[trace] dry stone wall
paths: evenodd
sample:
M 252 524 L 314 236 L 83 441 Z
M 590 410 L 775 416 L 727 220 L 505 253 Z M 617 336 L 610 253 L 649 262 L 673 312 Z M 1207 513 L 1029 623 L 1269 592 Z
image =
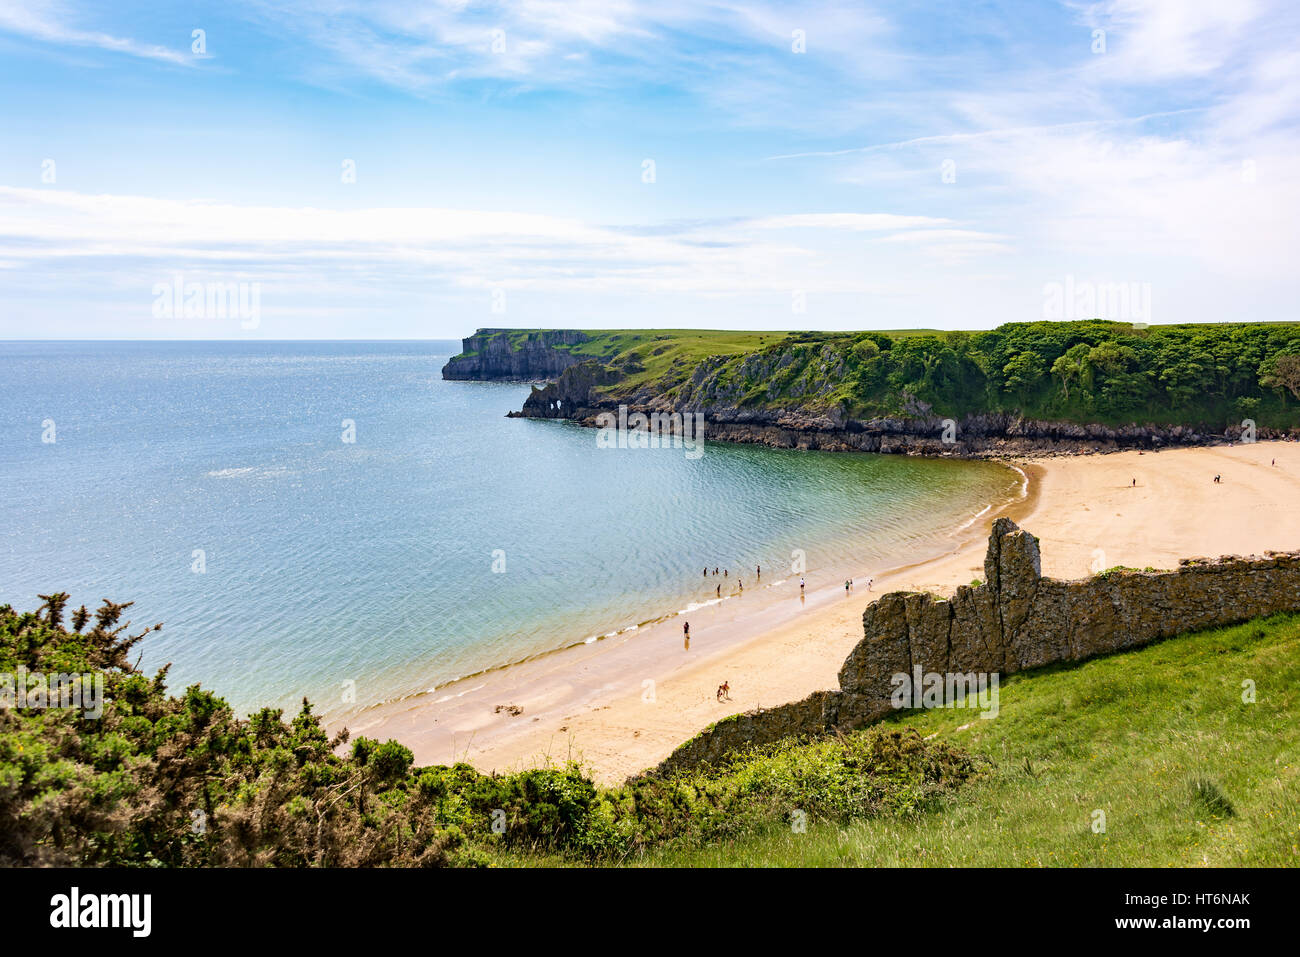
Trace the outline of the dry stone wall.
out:
M 1038 540 L 1007 518 L 993 524 L 985 561 L 985 581 L 977 586 L 960 586 L 950 599 L 905 592 L 888 593 L 867 607 L 863 615 L 864 637 L 848 656 L 839 673 L 839 690 L 818 692 L 798 702 L 726 718 L 680 747 L 651 774 L 716 761 L 735 749 L 792 737 L 807 737 L 862 727 L 893 712 L 894 675 L 921 673 L 1005 675 L 1053 663 L 1077 661 L 1142 645 L 1189 631 L 1230 624 L 1276 613 L 1300 610 L 1300 552 L 1269 552 L 1263 557 L 1226 556 L 1218 559 L 1184 559 L 1176 571 L 1148 572 L 1121 570 L 1074 582 L 1042 578 Z

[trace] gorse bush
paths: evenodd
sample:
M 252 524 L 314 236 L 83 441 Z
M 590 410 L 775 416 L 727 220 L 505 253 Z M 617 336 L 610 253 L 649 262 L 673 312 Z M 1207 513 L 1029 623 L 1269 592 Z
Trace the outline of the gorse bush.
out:
M 106 603 L 93 615 L 80 607 L 64 625 L 67 594 L 55 593 L 34 613 L 0 605 L 0 673 L 100 673 L 104 684 L 102 715 L 94 719 L 73 708 L 0 707 L 0 865 L 177 866 L 429 866 L 486 864 L 500 854 L 558 854 L 586 861 L 616 860 L 655 846 L 704 844 L 792 818 L 839 821 L 920 810 L 980 772 L 980 763 L 958 750 L 924 741 L 915 732 L 877 729 L 802 745 L 778 744 L 734 756 L 722 766 L 634 780 L 616 789 L 599 789 L 578 765 L 485 776 L 468 765 L 413 767 L 413 753 L 398 742 L 328 735 L 306 699 L 291 720 L 270 707 L 238 719 L 224 700 L 194 685 L 175 697 L 166 693 L 166 667 L 150 678 L 136 669 L 128 654 L 154 627 L 131 635 L 120 617 L 130 604 Z

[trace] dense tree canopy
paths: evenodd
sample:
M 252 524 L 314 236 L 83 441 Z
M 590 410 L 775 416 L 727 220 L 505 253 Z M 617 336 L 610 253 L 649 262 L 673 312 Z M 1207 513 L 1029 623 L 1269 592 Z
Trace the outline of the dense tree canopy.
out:
M 795 333 L 753 351 L 705 360 L 698 369 L 674 367 L 658 388 L 688 402 L 736 401 L 741 406 L 840 405 L 851 418 L 904 414 L 919 400 L 945 416 L 987 412 L 1016 412 L 1039 418 L 1079 422 L 1184 424 L 1222 428 L 1252 414 L 1264 425 L 1295 427 L 1300 419 L 1300 324 L 1252 323 L 1144 327 L 1099 320 L 1017 323 L 982 332 L 908 333 Z

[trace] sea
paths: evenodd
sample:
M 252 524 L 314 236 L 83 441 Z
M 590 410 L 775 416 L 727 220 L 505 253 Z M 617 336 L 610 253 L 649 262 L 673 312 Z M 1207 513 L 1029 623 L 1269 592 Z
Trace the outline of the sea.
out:
M 700 449 L 619 447 L 570 422 L 506 417 L 522 406 L 530 384 L 443 381 L 439 370 L 460 344 L 446 341 L 0 341 L 0 603 L 34 611 L 42 593 L 69 591 L 72 605 L 130 601 L 131 632 L 163 623 L 137 646 L 141 668 L 151 674 L 167 664 L 173 692 L 196 683 L 223 696 L 241 715 L 268 705 L 294 712 L 306 696 L 326 717 L 437 688 L 456 679 L 639 628 L 717 599 L 745 600 L 763 588 L 834 585 L 850 569 L 882 569 L 933 557 L 991 506 L 1014 496 L 1023 477 L 993 462 L 785 450 L 707 441 Z

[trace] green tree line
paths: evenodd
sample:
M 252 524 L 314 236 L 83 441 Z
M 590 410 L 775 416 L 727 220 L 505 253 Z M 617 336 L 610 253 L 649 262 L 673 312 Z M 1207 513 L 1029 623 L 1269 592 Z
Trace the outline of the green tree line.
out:
M 915 409 L 918 400 L 944 415 L 1010 411 L 1033 417 L 1077 422 L 1187 424 L 1221 428 L 1249 417 L 1268 427 L 1300 426 L 1300 325 L 1288 323 L 1193 324 L 1144 327 L 1099 320 L 1088 321 L 1013 323 L 988 331 L 911 334 L 863 333 L 793 333 L 756 352 L 719 359 L 709 388 L 741 397 L 739 405 L 839 404 L 851 418 L 905 414 Z M 681 397 L 689 396 L 688 372 L 678 369 L 676 382 L 663 383 Z M 690 396 L 708 402 L 709 395 Z

